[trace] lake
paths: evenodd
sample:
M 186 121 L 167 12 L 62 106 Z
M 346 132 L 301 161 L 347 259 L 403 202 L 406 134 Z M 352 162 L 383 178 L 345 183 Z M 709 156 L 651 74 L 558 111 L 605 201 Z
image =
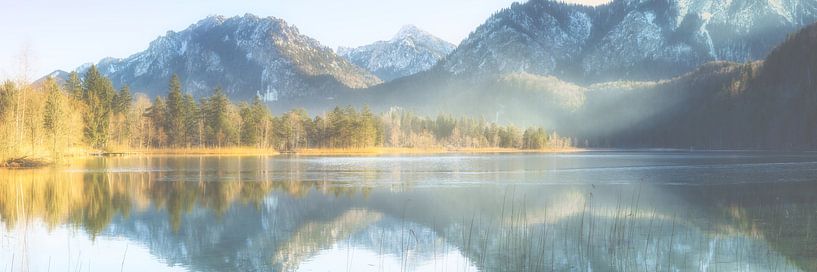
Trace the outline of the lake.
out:
M 329 157 L 273 156 L 269 157 L 167 156 L 87 159 L 65 168 L 29 170 L 0 170 L 0 271 L 554 271 L 817 271 L 817 153 L 624 151 L 594 151 L 568 154 L 472 154 Z

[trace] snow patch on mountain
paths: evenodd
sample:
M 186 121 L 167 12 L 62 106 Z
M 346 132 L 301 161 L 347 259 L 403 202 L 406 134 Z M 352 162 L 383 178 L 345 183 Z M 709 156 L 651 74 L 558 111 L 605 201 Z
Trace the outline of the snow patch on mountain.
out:
M 568 80 L 583 82 L 597 82 L 622 79 L 648 80 L 672 77 L 689 71 L 708 61 L 722 60 L 742 62 L 762 59 L 790 33 L 817 20 L 817 0 L 615 0 L 605 5 L 590 7 L 547 0 L 531 0 L 523 4 L 516 4 L 495 14 L 473 32 L 441 65 L 452 74 L 478 76 L 522 72 L 544 75 L 555 75 Z
M 352 64 L 315 40 L 299 33 L 298 29 L 283 20 L 272 17 L 261 18 L 251 14 L 229 18 L 213 16 L 204 19 L 179 32 L 170 31 L 150 43 L 147 49 L 124 59 L 106 58 L 97 63 L 99 71 L 109 77 L 117 87 L 128 85 L 135 91 L 155 95 L 166 94 L 168 81 L 174 73 L 180 76 L 184 90 L 197 96 L 209 95 L 215 87 L 221 87 L 235 99 L 249 99 L 261 93 L 266 95 L 269 90 L 276 90 L 276 95 L 268 95 L 264 97 L 278 99 L 310 97 L 318 99 L 331 97 L 344 90 L 367 87 L 381 83 L 377 77 Z M 84 65 L 76 70 L 85 71 L 90 65 Z
M 386 81 L 414 74 L 429 69 L 454 50 L 455 46 L 412 25 L 402 27 L 393 38 L 387 41 L 379 41 L 372 44 L 354 48 L 339 48 L 338 53 L 351 62 L 371 72 Z

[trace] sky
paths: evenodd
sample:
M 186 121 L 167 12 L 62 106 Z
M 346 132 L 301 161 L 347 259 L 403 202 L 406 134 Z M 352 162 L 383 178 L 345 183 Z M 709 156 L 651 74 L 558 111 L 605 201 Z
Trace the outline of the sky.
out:
M 413 24 L 456 45 L 495 12 L 521 0 L 235 0 L 127 0 L 77 0 L 65 1 L 43 0 L 0 0 L 0 78 L 21 78 L 33 80 L 58 69 L 71 70 L 84 63 L 96 62 L 105 57 L 124 58 L 147 48 L 150 42 L 170 30 L 181 31 L 197 21 L 211 15 L 235 16 L 250 13 L 263 17 L 270 16 L 278 17 L 299 28 L 300 32 L 316 39 L 326 46 L 333 48 L 340 46 L 358 46 L 390 38 L 404 25 Z M 568 2 L 596 5 L 610 0 L 564 0 Z

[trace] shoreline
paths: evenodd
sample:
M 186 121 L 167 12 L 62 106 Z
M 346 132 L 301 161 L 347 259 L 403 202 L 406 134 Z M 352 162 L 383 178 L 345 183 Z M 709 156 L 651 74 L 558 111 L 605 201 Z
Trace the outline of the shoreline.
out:
M 234 148 L 172 148 L 150 149 L 115 149 L 110 151 L 100 152 L 92 152 L 85 155 L 89 157 L 98 156 L 109 156 L 113 157 L 118 156 L 144 155 L 181 156 L 237 156 L 252 155 L 267 156 L 280 155 L 281 153 L 273 149 L 251 148 L 236 147 Z
M 373 148 L 351 149 L 302 149 L 292 153 L 293 155 L 308 156 L 330 156 L 381 155 L 422 155 L 445 154 L 501 154 L 524 153 L 572 153 L 585 151 L 584 149 L 574 148 L 542 149 L 537 150 L 525 149 L 503 148 L 445 148 L 442 147 L 438 148 Z
M 501 148 L 446 148 L 442 147 L 424 148 L 408 148 L 377 147 L 373 148 L 318 148 L 302 149 L 290 152 L 282 152 L 272 149 L 246 148 L 189 148 L 145 149 L 116 149 L 108 151 L 90 151 L 75 153 L 60 159 L 80 159 L 98 157 L 158 156 L 305 156 L 309 157 L 326 156 L 367 156 L 390 155 L 430 155 L 453 154 L 530 154 L 534 153 L 549 154 L 585 152 L 589 150 L 578 148 L 554 148 L 533 150 L 527 149 Z M 50 167 L 58 164 L 51 158 L 41 157 L 25 157 L 0 161 L 0 169 L 32 169 Z M 8 162 L 17 161 L 13 164 Z
M 173 148 L 151 149 L 113 149 L 109 151 L 91 151 L 85 150 L 73 152 L 63 157 L 56 162 L 47 156 L 25 156 L 17 158 L 8 158 L 0 160 L 0 169 L 33 169 L 51 167 L 59 164 L 58 162 L 63 160 L 82 159 L 97 157 L 161 156 L 255 156 L 303 156 L 308 157 L 331 156 L 369 156 L 392 155 L 433 155 L 456 154 L 564 154 L 597 151 L 631 151 L 680 152 L 691 151 L 683 149 L 602 149 L 570 148 L 525 149 L 505 148 L 457 148 L 435 147 L 421 148 L 401 147 L 343 148 L 309 148 L 286 152 L 280 152 L 274 149 L 239 147 L 229 148 Z M 761 150 L 691 150 L 697 152 L 766 152 Z
M 47 167 L 53 165 L 54 163 L 43 158 L 31 157 L 27 156 L 23 156 L 23 157 L 3 159 L 0 163 L 0 169 L 33 169 Z
M 570 153 L 586 151 L 587 150 L 576 148 L 559 148 L 534 150 L 526 149 L 502 148 L 410 148 L 373 147 L 375 148 L 315 148 L 301 149 L 294 151 L 282 152 L 272 149 L 240 148 L 188 149 L 159 149 L 129 150 L 105 152 L 100 155 L 104 156 L 153 155 L 182 156 L 199 156 L 203 155 L 208 156 L 249 156 L 253 155 L 262 156 L 276 156 L 283 155 L 306 156 L 355 156 L 378 155 L 408 155 L 413 154 L 417 155 L 430 154 L 490 154 L 533 153 Z

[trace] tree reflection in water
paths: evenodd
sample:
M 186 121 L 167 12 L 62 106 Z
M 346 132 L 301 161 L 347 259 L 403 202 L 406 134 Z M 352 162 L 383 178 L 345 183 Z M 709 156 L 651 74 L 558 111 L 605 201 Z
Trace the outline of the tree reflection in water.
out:
M 297 270 L 299 265 L 341 243 L 375 252 L 381 258 L 393 258 L 410 271 L 419 262 L 445 262 L 452 251 L 457 252 L 470 264 L 461 266 L 487 270 L 532 271 L 565 270 L 627 271 L 642 270 L 817 270 L 817 241 L 813 225 L 817 208 L 817 192 L 811 182 L 719 184 L 700 185 L 635 182 L 620 184 L 584 184 L 490 183 L 448 186 L 424 183 L 412 162 L 385 166 L 363 162 L 347 169 L 299 158 L 231 157 L 151 157 L 90 160 L 67 169 L 3 170 L 0 174 L 0 217 L 9 235 L 20 224 L 43 224 L 50 230 L 65 227 L 82 230 L 90 237 L 120 237 L 143 246 L 164 263 L 198 271 L 249 270 Z M 467 181 L 467 171 L 439 171 L 432 174 Z M 487 178 L 505 179 L 508 173 L 498 172 Z M 371 262 L 375 266 L 383 261 L 350 259 L 349 262 Z M 542 176 L 525 176 L 534 181 Z

